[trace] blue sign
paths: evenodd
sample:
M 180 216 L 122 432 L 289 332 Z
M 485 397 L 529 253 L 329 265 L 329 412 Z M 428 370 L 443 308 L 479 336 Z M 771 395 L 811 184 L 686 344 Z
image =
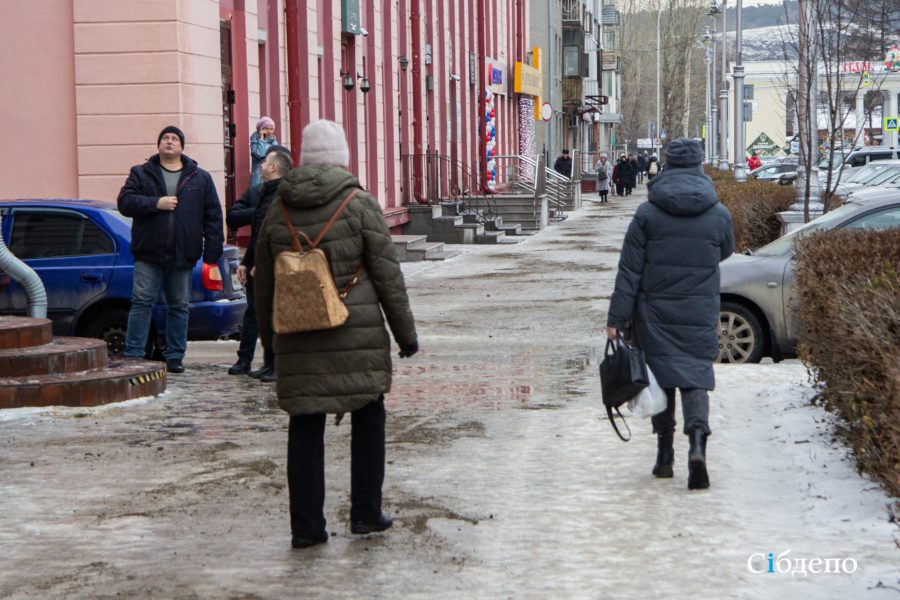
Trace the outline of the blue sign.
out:
M 494 67 L 492 67 L 491 72 L 491 84 L 502 84 L 502 70 Z

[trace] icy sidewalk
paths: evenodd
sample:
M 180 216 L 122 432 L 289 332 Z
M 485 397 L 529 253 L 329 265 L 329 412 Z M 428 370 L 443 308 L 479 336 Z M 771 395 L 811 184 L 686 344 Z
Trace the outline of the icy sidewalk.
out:
M 486 420 L 483 438 L 466 438 L 442 456 L 419 460 L 398 485 L 416 495 L 430 495 L 464 516 L 478 520 L 477 526 L 458 519 L 431 519 L 428 526 L 452 542 L 453 552 L 465 558 L 465 582 L 455 582 L 455 590 L 473 597 L 629 598 L 897 598 L 897 591 L 873 589 L 880 583 L 898 587 L 897 528 L 886 520 L 887 497 L 874 485 L 856 475 L 844 449 L 831 441 L 829 416 L 805 402 L 810 392 L 802 365 L 794 361 L 777 365 L 723 366 L 717 369 L 718 387 L 712 398 L 712 428 L 708 454 L 713 488 L 695 493 L 686 490 L 686 436 L 676 437 L 676 477 L 659 481 L 649 474 L 655 458 L 655 439 L 646 420 L 630 420 L 635 438 L 626 445 L 615 437 L 596 403 L 599 385 L 579 404 L 555 410 L 510 412 Z M 793 573 L 764 573 L 768 553 L 790 560 Z M 854 573 L 821 573 L 827 564 L 830 569 L 853 568 Z M 422 591 L 439 596 L 445 581 Z M 813 558 L 841 560 L 837 563 L 809 563 Z M 800 566 L 813 564 L 813 574 Z
M 395 364 L 394 387 L 388 396 L 387 455 L 384 507 L 396 519 L 393 530 L 362 538 L 349 534 L 349 425 L 326 427 L 326 513 L 329 543 L 302 551 L 291 550 L 285 473 L 286 417 L 277 407 L 271 387 L 224 372 L 235 361 L 236 342 L 189 344 L 186 375 L 171 377 L 164 397 L 99 408 L 4 411 L 0 419 L 0 598 L 387 598 L 747 598 L 900 598 L 892 589 L 874 589 L 880 582 L 900 589 L 898 530 L 887 521 L 885 493 L 855 473 L 843 447 L 832 442 L 830 417 L 805 401 L 810 393 L 803 368 L 798 362 L 719 367 L 711 412 L 714 435 L 709 439 L 710 491 L 686 491 L 686 438 L 676 439 L 676 478 L 658 481 L 650 475 L 656 444 L 646 420 L 630 419 L 635 438 L 626 445 L 615 436 L 601 407 L 597 370 L 610 292 L 624 232 L 645 190 L 640 186 L 635 196 L 600 205 L 589 200 L 567 220 L 515 245 L 464 247 L 458 257 L 439 263 L 403 264 L 420 335 L 421 353 Z M 838 560 L 853 573 L 766 573 L 769 552 L 792 568 Z

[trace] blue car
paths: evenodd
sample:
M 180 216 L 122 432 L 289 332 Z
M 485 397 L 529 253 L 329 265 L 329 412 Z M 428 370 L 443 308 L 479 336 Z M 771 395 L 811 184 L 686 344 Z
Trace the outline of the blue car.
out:
M 92 337 L 106 340 L 111 356 L 124 352 L 126 325 L 132 290 L 134 259 L 130 251 L 131 219 L 120 214 L 113 204 L 90 200 L 56 199 L 21 199 L 17 200 L 0 200 L 1 232 L 10 251 L 36 271 L 45 286 L 48 300 L 48 316 L 53 322 L 53 335 Z M 212 340 L 237 335 L 247 305 L 243 287 L 235 275 L 239 260 L 238 247 L 226 245 L 217 267 L 198 262 L 193 271 L 188 340 Z M 24 290 L 5 273 L 0 272 L 0 315 L 25 315 L 27 302 Z M 147 356 L 158 358 L 165 343 L 165 308 L 162 293 L 153 313 Z

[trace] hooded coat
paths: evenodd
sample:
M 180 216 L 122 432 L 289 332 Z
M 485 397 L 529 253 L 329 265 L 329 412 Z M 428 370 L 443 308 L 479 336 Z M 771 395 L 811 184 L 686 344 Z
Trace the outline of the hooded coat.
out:
M 255 254 L 255 293 L 260 336 L 265 347 L 274 348 L 277 377 L 276 388 L 279 406 L 291 415 L 353 412 L 390 391 L 392 370 L 389 335 L 385 327 L 385 316 L 397 343 L 403 348 L 418 340 L 397 253 L 379 204 L 367 193 L 361 190 L 340 215 L 319 246 L 326 254 L 335 283 L 340 290 L 352 279 L 359 265 L 363 266 L 359 281 L 344 300 L 350 315 L 343 325 L 334 329 L 287 334 L 273 333 L 274 260 L 282 251 L 291 250 L 291 238 L 279 207 L 283 203 L 298 233 L 303 232 L 313 240 L 347 195 L 360 184 L 346 169 L 337 166 L 305 165 L 292 170 L 283 179 L 278 189 L 278 198 L 270 205 L 260 231 Z
M 718 349 L 719 299 L 720 287 L 719 263 L 734 252 L 734 238 L 731 215 L 725 206 L 719 203 L 711 181 L 699 166 L 667 168 L 649 182 L 649 201 L 639 206 L 626 234 L 606 325 L 620 329 L 631 319 L 639 343 L 644 351 L 647 362 L 662 388 L 698 388 L 712 390 L 715 383 L 713 365 Z

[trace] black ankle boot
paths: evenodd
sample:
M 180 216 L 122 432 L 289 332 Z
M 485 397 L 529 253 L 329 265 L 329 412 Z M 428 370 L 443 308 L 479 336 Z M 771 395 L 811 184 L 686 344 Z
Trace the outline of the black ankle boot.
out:
M 390 528 L 393 524 L 393 520 L 382 512 L 374 522 L 353 520 L 351 523 L 351 530 L 353 534 L 366 534 L 380 532 Z
M 707 435 L 702 429 L 696 429 L 691 431 L 690 436 L 690 447 L 688 461 L 689 470 L 688 489 L 692 490 L 709 488 L 710 484 L 706 464 L 706 445 Z
M 658 451 L 655 465 L 652 471 L 653 475 L 659 478 L 673 478 L 674 448 L 673 449 L 674 438 L 674 431 L 668 431 L 657 434 L 658 442 Z

